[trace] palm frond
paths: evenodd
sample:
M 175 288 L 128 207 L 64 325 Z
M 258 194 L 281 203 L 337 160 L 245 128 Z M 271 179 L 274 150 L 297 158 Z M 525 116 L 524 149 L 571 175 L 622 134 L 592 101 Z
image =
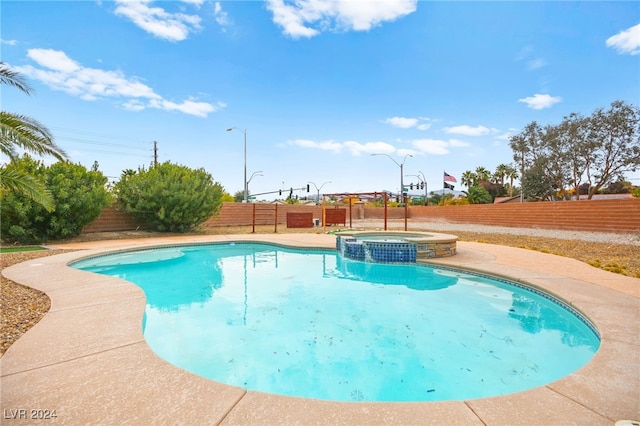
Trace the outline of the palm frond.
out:
M 16 88 L 30 96 L 33 90 L 26 80 L 17 72 L 12 70 L 6 63 L 0 61 L 0 84 L 7 85 Z
M 18 170 L 0 167 L 0 187 L 3 191 L 7 190 L 20 193 L 37 203 L 42 205 L 47 211 L 53 211 L 54 207 L 53 197 L 41 182 L 35 179 L 30 175 Z
M 0 151 L 11 158 L 15 158 L 15 147 L 18 146 L 29 152 L 41 155 L 51 155 L 60 160 L 66 160 L 66 153 L 61 148 L 57 146 L 53 140 L 53 136 L 47 128 L 36 120 L 26 116 L 0 111 Z

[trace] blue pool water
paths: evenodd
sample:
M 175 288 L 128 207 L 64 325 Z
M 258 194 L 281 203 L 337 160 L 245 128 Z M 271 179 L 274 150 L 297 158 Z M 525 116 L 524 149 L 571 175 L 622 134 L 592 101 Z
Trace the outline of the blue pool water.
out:
M 80 269 L 123 278 L 141 287 L 148 297 L 143 331 L 148 344 L 159 356 L 177 366 L 213 380 L 263 392 L 336 401 L 423 401 L 471 399 L 510 393 L 536 387 L 564 377 L 587 363 L 599 347 L 599 338 L 587 322 L 543 294 L 504 282 L 457 271 L 423 266 L 365 263 L 342 258 L 333 251 L 296 250 L 261 244 L 235 243 L 214 245 L 174 247 L 115 254 L 76 262 L 73 266 Z

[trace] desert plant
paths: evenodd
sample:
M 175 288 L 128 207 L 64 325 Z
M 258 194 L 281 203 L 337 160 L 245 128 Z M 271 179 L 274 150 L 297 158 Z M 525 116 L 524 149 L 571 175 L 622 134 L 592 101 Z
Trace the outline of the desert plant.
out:
M 83 165 L 66 162 L 58 162 L 50 166 L 45 166 L 43 162 L 35 160 L 27 155 L 12 161 L 5 167 L 8 172 L 16 172 L 31 176 L 45 188 L 52 196 L 52 210 L 48 209 L 36 200 L 20 192 L 12 191 L 3 191 L 1 196 L 2 210 L 1 230 L 3 240 L 24 243 L 39 243 L 45 241 L 66 238 L 78 235 L 84 227 L 99 216 L 103 208 L 110 204 L 111 197 L 105 187 L 107 179 L 100 171 L 88 171 Z
M 493 198 L 489 192 L 486 188 L 480 185 L 475 185 L 470 187 L 467 193 L 467 200 L 472 204 L 489 204 L 493 202 Z
M 185 232 L 193 229 L 208 219 L 221 208 L 224 190 L 220 184 L 213 181 L 212 176 L 203 169 L 194 169 L 166 162 L 147 169 L 141 168 L 137 171 L 127 170 L 113 189 L 117 198 L 118 206 L 136 219 L 150 225 L 153 229 L 163 232 Z

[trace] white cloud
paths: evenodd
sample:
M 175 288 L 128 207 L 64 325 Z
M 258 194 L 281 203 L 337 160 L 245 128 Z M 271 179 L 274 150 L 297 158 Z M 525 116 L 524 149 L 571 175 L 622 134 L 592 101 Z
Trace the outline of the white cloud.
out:
M 162 99 L 153 99 L 149 101 L 149 107 L 170 111 L 175 110 L 191 115 L 202 117 L 206 117 L 209 113 L 217 111 L 226 107 L 225 103 L 219 103 L 215 106 L 208 103 L 191 100 L 187 100 L 180 103 L 176 103 Z
M 76 62 L 72 60 L 63 52 L 50 49 L 30 49 L 28 52 L 28 57 L 36 62 L 40 65 L 53 70 L 65 73 L 70 73 L 79 70 L 80 66 Z
M 636 55 L 640 54 L 640 23 L 627 29 L 622 31 L 615 35 L 610 37 L 606 41 L 606 46 L 614 48 L 618 54 L 625 54 Z
M 140 101 L 136 99 L 132 99 L 122 104 L 122 107 L 127 110 L 134 111 L 140 111 L 145 109 L 145 105 Z
M 385 142 L 370 142 L 362 143 L 355 141 L 336 142 L 332 140 L 318 142 L 311 140 L 301 139 L 297 139 L 286 143 L 289 145 L 293 145 L 306 148 L 330 151 L 336 154 L 347 151 L 354 156 L 358 156 L 363 154 L 380 153 L 385 153 L 389 154 L 395 152 L 395 147 Z
M 348 141 L 343 144 L 349 150 L 352 155 L 357 156 L 362 154 L 385 153 L 393 152 L 395 149 L 393 146 L 385 142 L 373 142 L 361 143 L 352 141 Z
M 216 22 L 222 27 L 226 27 L 229 23 L 228 14 L 224 11 L 222 10 L 222 6 L 220 2 L 215 2 L 214 7 L 214 13 Z
M 547 94 L 535 94 L 532 96 L 520 99 L 517 101 L 527 104 L 528 107 L 532 109 L 537 109 L 537 110 L 551 107 L 551 106 L 562 101 L 562 97 L 557 97 L 551 96 Z
M 533 47 L 529 45 L 522 48 L 516 55 L 516 61 L 526 61 L 527 69 L 532 71 L 537 70 L 546 66 L 547 62 L 541 57 L 535 57 L 535 51 Z
M 433 139 L 421 139 L 417 140 L 414 140 L 412 144 L 418 151 L 429 154 L 434 155 L 444 155 L 450 153 L 449 149 L 450 145 L 448 141 Z
M 429 118 L 417 118 L 395 117 L 384 119 L 384 123 L 389 124 L 395 127 L 404 129 L 416 127 L 419 130 L 426 130 L 431 127 L 431 123 L 425 123 L 422 121 L 429 121 Z
M 273 21 L 282 28 L 284 33 L 294 38 L 305 37 L 313 37 L 323 31 L 366 31 L 386 21 L 393 21 L 414 12 L 417 6 L 417 0 L 363 0 L 359 1 L 347 0 L 298 0 L 294 1 L 282 0 L 267 0 L 267 7 L 273 14 Z
M 541 58 L 537 58 L 527 62 L 527 66 L 529 70 L 536 70 L 545 67 L 547 64 L 545 60 Z
M 470 143 L 457 139 L 442 140 L 440 139 L 430 139 L 419 139 L 412 142 L 413 147 L 420 153 L 423 153 L 431 155 L 445 155 L 451 153 L 450 148 L 462 148 L 470 146 Z
M 204 0 L 181 0 L 185 3 L 191 4 L 198 7 L 202 5 L 204 2 Z
M 18 44 L 17 40 L 12 40 L 0 39 L 0 44 L 4 44 L 14 46 Z
M 343 148 L 342 144 L 331 140 L 327 141 L 319 142 L 303 139 L 298 139 L 293 141 L 289 142 L 290 145 L 296 145 L 305 148 L 309 148 L 330 151 L 337 153 L 341 152 Z
M 175 110 L 191 115 L 202 117 L 226 107 L 224 103 L 211 104 L 198 101 L 192 98 L 179 103 L 165 100 L 150 87 L 135 78 L 128 77 L 119 71 L 113 71 L 84 67 L 69 57 L 64 52 L 51 49 L 29 49 L 28 55 L 39 67 L 29 65 L 15 68 L 29 77 L 39 80 L 54 90 L 59 90 L 88 101 L 93 101 L 110 98 L 122 100 L 121 106 L 127 110 L 138 111 L 148 107 L 170 111 Z
M 414 118 L 397 117 L 393 117 L 385 120 L 384 122 L 398 128 L 408 128 L 415 127 L 418 123 L 418 119 Z
M 171 41 L 181 41 L 187 38 L 190 32 L 195 31 L 200 29 L 201 18 L 196 15 L 190 15 L 182 13 L 171 13 L 160 7 L 151 7 L 152 0 L 116 0 L 117 7 L 114 14 L 123 16 L 129 19 L 135 24 L 144 30 L 157 37 Z M 203 2 L 200 0 L 185 1 L 199 6 Z
M 479 126 L 473 127 L 466 125 L 461 125 L 459 126 L 449 127 L 445 127 L 444 130 L 446 133 L 453 134 L 459 134 L 469 136 L 479 136 L 488 134 L 496 129 L 490 129 L 484 126 Z
M 292 145 L 305 148 L 329 151 L 338 154 L 346 151 L 353 156 L 376 154 L 394 155 L 399 157 L 400 159 L 406 155 L 414 156 L 423 154 L 440 155 L 450 154 L 450 148 L 457 148 L 468 147 L 470 144 L 464 141 L 456 139 L 443 140 L 431 139 L 419 139 L 412 142 L 413 149 L 409 148 L 398 148 L 386 142 L 363 142 L 352 141 L 338 142 L 330 140 L 320 142 L 306 139 L 297 139 L 292 141 L 288 141 L 285 145 Z
M 417 155 L 421 155 L 422 153 L 412 149 L 401 148 L 396 151 L 397 155 L 401 158 L 408 155 L 409 156 L 415 157 Z

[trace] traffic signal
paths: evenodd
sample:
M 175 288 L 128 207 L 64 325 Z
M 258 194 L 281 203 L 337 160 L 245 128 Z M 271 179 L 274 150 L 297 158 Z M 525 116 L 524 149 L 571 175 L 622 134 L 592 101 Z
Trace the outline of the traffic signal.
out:
M 413 190 L 413 183 L 410 183 L 410 189 Z
M 306 191 L 309 192 L 310 192 L 310 186 L 308 183 L 306 186 Z
M 280 197 L 282 195 L 282 191 L 280 188 L 279 193 Z

